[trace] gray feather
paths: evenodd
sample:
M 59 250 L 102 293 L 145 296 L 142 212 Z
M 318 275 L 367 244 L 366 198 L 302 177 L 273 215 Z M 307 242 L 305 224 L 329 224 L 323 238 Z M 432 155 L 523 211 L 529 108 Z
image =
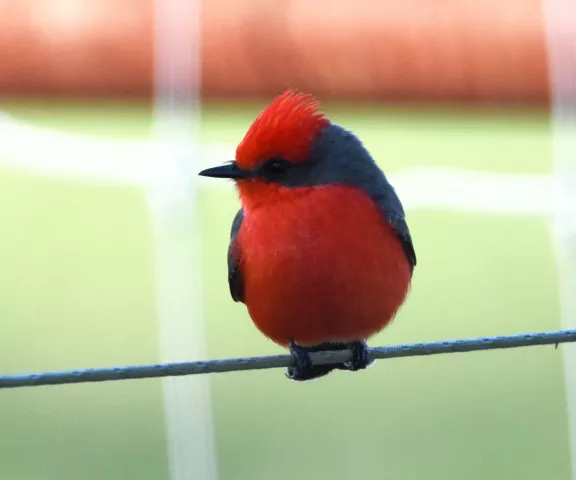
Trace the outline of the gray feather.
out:
M 228 265 L 228 282 L 231 295 L 234 301 L 239 302 L 244 302 L 244 291 L 242 276 L 239 267 L 239 256 L 241 254 L 237 240 L 237 236 L 241 226 L 244 217 L 244 213 L 243 209 L 240 209 L 235 216 L 233 221 L 231 230 L 227 261 Z

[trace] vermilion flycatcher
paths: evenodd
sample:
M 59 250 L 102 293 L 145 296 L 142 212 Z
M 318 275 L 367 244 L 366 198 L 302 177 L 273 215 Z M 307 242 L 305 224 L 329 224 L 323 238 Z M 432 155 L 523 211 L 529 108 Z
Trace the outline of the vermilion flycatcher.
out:
M 288 90 L 273 101 L 256 119 L 237 148 L 235 161 L 199 172 L 203 176 L 233 179 L 236 183 L 242 207 L 233 220 L 228 257 L 229 286 L 233 300 L 245 303 L 256 327 L 276 343 L 289 348 L 295 358 L 295 366 L 288 369 L 287 376 L 300 382 L 325 375 L 334 369 L 355 370 L 366 368 L 369 363 L 365 340 L 388 325 L 406 298 L 416 261 L 416 256 L 401 201 L 381 170 L 356 136 L 327 119 L 313 96 Z M 316 350 L 352 349 L 351 362 L 332 365 L 312 365 L 308 354 Z

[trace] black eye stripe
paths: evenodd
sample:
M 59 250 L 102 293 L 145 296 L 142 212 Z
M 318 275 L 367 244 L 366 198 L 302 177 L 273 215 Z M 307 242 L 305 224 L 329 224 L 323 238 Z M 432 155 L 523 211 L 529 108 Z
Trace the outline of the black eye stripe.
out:
M 264 163 L 264 166 L 269 165 L 278 165 L 289 166 L 289 162 L 286 160 L 282 158 L 272 158 L 270 159 Z
M 279 161 L 273 161 L 269 163 L 266 165 L 267 170 L 278 171 L 282 171 L 289 167 L 283 162 Z
M 292 164 L 289 162 L 281 158 L 272 158 L 266 162 L 258 169 L 260 174 L 265 177 L 270 177 L 272 178 L 282 176 L 287 170 L 291 168 Z

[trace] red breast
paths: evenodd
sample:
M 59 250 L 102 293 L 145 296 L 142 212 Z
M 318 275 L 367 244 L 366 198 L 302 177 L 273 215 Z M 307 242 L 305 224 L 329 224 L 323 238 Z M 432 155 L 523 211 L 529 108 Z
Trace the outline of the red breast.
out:
M 277 343 L 285 346 L 292 340 L 301 345 L 313 345 L 328 341 L 352 341 L 366 339 L 383 329 L 392 319 L 405 299 L 410 285 L 410 265 L 393 230 L 377 206 L 364 192 L 355 187 L 325 186 L 281 189 L 281 202 L 265 202 L 247 210 L 238 238 L 239 246 L 242 252 L 240 266 L 244 283 L 245 301 L 252 319 L 259 330 Z

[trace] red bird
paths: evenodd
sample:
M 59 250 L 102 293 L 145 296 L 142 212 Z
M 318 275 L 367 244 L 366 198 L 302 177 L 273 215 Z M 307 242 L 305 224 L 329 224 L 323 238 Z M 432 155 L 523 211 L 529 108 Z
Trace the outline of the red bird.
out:
M 242 207 L 233 220 L 228 257 L 229 286 L 233 300 L 245 304 L 254 323 L 261 332 L 279 345 L 289 348 L 295 358 L 294 367 L 288 368 L 287 377 L 297 381 L 310 380 L 327 374 L 334 369 L 355 370 L 366 368 L 369 364 L 366 340 L 389 324 L 406 298 L 416 262 L 416 256 L 401 202 L 381 170 L 356 136 L 328 120 L 313 96 L 288 90 L 274 100 L 256 119 L 237 148 L 235 161 L 199 172 L 203 176 L 235 179 Z M 352 361 L 333 365 L 312 365 L 309 352 L 336 349 L 352 349 Z

